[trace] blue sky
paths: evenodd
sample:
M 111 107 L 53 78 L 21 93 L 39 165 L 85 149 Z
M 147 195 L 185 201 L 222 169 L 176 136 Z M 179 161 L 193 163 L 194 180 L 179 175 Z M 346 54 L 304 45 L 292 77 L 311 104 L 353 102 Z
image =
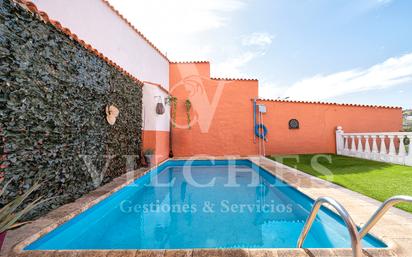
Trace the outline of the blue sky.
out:
M 260 97 L 269 98 L 288 97 L 292 99 L 401 106 L 412 109 L 412 1 L 406 0 L 209 0 L 154 0 L 150 1 L 134 0 L 111 0 L 110 2 L 172 60 L 211 60 L 213 77 L 243 77 L 260 79 Z

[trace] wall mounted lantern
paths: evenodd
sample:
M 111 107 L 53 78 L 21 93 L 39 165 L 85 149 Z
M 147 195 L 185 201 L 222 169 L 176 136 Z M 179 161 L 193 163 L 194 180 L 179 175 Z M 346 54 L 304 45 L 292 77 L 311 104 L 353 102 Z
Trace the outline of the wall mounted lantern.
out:
M 162 101 L 162 97 L 160 96 L 155 96 L 155 99 L 158 99 L 158 101 L 156 105 L 156 113 L 160 115 L 163 115 L 165 113 L 165 109 L 164 105 Z

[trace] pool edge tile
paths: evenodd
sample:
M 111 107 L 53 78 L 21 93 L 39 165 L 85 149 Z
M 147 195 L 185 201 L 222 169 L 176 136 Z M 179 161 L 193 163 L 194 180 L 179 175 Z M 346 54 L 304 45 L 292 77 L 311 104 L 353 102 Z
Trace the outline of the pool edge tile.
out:
M 165 250 L 164 255 L 162 256 L 167 257 L 191 257 L 193 256 L 193 252 L 194 250 L 189 249 L 186 249 L 182 250 Z
M 264 157 L 257 160 L 255 159 L 253 162 L 275 176 L 286 182 L 288 184 L 313 199 L 323 196 L 328 196 L 334 198 L 343 205 L 347 209 L 358 226 L 362 224 L 374 213 L 381 203 L 378 201 L 325 180 L 317 178 L 298 170 Z M 408 227 L 412 232 L 412 214 L 406 212 L 400 209 L 392 208 L 369 233 L 386 244 L 387 248 L 376 249 L 372 248 L 365 248 L 364 252 L 372 256 L 386 256 L 391 257 L 394 252 L 397 257 L 411 257 L 412 247 L 412 233 L 400 236 L 396 236 L 390 228 L 396 224 Z M 297 176 L 309 177 L 314 186 L 310 187 L 303 186 L 297 181 L 292 181 L 288 173 L 293 173 Z M 332 249 L 339 253 L 347 252 L 347 249 Z M 328 208 L 332 211 L 336 213 L 334 209 Z M 359 218 L 364 216 L 364 219 Z M 403 238 L 400 241 L 399 237 Z
M 277 250 L 273 249 L 248 249 L 249 255 L 249 257 L 278 257 Z
M 249 250 L 247 249 L 195 249 L 194 248 L 192 257 L 249 257 Z
M 136 253 L 136 257 L 163 257 L 165 254 L 165 250 L 137 250 Z
M 26 256 L 27 251 L 22 250 L 26 247 L 42 236 L 53 230 L 60 225 L 64 223 L 100 202 L 119 190 L 130 184 L 136 179 L 146 174 L 157 166 L 152 167 L 140 168 L 139 169 L 126 173 L 104 185 L 102 187 L 106 186 L 105 190 L 101 190 L 100 187 L 77 199 L 73 202 L 64 205 L 51 211 L 43 217 L 36 220 L 13 231 L 8 232 L 7 234 L 0 253 L 0 256 Z M 34 255 L 39 251 L 29 251 Z M 49 221 L 48 224 L 42 224 L 45 220 Z M 74 211 L 66 212 L 70 209 Z M 50 251 L 41 251 L 49 253 Z M 38 232 L 36 234 L 33 230 Z
M 32 257 L 43 256 L 47 257 L 50 256 L 72 257 L 85 256 L 105 256 L 119 251 L 23 251 L 22 249 L 34 241 L 39 237 L 47 233 L 49 228 L 51 230 L 99 202 L 106 198 L 156 167 L 142 168 L 138 175 L 134 170 L 132 178 L 124 174 L 110 182 L 82 197 L 73 203 L 66 204 L 82 204 L 82 209 L 79 213 L 73 212 L 64 216 L 65 209 L 68 211 L 75 207 L 64 205 L 49 213 L 51 219 L 46 219 L 47 215 L 37 220 L 18 229 L 26 230 L 25 237 L 16 242 L 8 242 L 9 235 L 18 234 L 13 231 L 7 234 L 5 243 L 11 244 L 8 251 L 4 253 L 4 244 L 0 256 L 28 256 Z M 338 201 L 345 198 L 351 198 L 353 201 L 343 205 L 350 210 L 354 209 L 354 216 L 361 215 L 367 209 L 375 208 L 378 201 L 359 194 L 331 183 L 311 176 L 298 170 L 288 167 L 278 163 L 267 163 L 266 158 L 249 157 L 242 157 L 236 159 L 247 159 L 266 170 L 271 174 L 277 177 L 280 171 L 281 175 L 279 178 L 313 199 L 315 199 L 321 195 L 327 194 L 333 197 L 335 196 Z M 316 249 L 305 250 L 297 249 L 239 249 L 207 250 L 196 249 L 192 250 L 163 250 L 157 251 L 131 250 L 138 256 L 144 257 L 149 256 L 153 257 L 158 256 L 178 257 L 182 256 L 199 256 L 202 250 L 205 253 L 220 252 L 226 256 L 240 256 L 230 254 L 242 252 L 242 256 L 265 256 L 263 252 L 270 252 L 270 257 L 305 257 L 317 254 L 322 254 L 319 256 L 326 257 Z M 410 252 L 412 252 L 412 235 L 401 236 L 403 238 L 394 240 L 393 235 L 389 237 L 385 230 L 385 224 L 389 221 L 381 220 L 382 224 L 374 229 L 371 234 L 387 244 L 389 248 L 381 249 L 364 249 L 364 256 L 383 257 L 410 257 Z M 390 221 L 400 223 L 399 219 L 404 221 L 412 216 L 411 214 L 396 209 L 387 214 L 394 217 Z M 335 257 L 342 257 L 351 256 L 351 249 L 326 249 L 325 254 Z M 364 206 L 358 206 L 351 203 L 354 202 L 363 202 Z M 355 222 L 359 225 L 360 223 L 355 218 Z M 406 225 L 412 227 L 412 223 Z M 156 166 L 162 165 L 165 161 Z M 36 229 L 38 233 L 33 233 Z M 6 255 L 9 253 L 13 255 Z

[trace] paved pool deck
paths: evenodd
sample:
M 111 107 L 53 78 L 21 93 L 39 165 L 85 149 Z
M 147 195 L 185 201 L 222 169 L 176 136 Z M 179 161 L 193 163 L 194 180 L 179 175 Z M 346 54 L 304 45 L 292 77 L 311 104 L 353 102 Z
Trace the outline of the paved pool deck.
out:
M 148 168 L 144 168 L 125 174 L 120 177 L 73 202 L 60 207 L 44 216 L 18 229 L 8 232 L 0 256 L 31 257 L 47 257 L 51 256 L 66 257 L 176 257 L 182 256 L 195 257 L 216 257 L 220 256 L 237 257 L 341 257 L 352 257 L 352 249 L 205 249 L 183 250 L 159 250 L 155 251 L 147 250 L 126 250 L 66 251 L 22 251 L 24 247 L 68 220 L 89 208 L 148 172 Z M 326 181 L 314 177 L 266 158 L 252 157 L 230 157 L 231 159 L 249 159 L 313 199 L 323 196 L 329 196 L 341 203 L 348 211 L 357 225 L 362 226 L 382 203 L 375 200 Z M 370 233 L 385 242 L 389 247 L 384 249 L 364 249 L 362 254 L 366 257 L 412 257 L 412 214 L 393 207 L 376 225 Z M 217 159 L 226 159 L 229 157 L 209 157 Z

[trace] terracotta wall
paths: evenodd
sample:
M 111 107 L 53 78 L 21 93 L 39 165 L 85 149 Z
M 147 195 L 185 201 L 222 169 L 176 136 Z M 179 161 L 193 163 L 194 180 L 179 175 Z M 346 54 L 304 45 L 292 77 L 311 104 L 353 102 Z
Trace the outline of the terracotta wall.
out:
M 202 62 L 200 63 L 175 63 L 170 65 L 170 93 L 178 98 L 176 125 L 172 130 L 172 139 L 174 156 L 212 155 L 216 156 L 229 155 L 256 155 L 259 147 L 254 143 L 253 130 L 253 110 L 252 99 L 258 96 L 258 80 L 248 80 L 210 79 L 210 63 Z M 268 129 L 268 141 L 266 145 L 266 154 L 328 153 L 335 153 L 335 128 L 341 125 L 346 132 L 369 132 L 400 131 L 402 124 L 402 112 L 400 108 L 369 107 L 361 106 L 273 101 L 258 100 L 258 103 L 267 105 L 267 112 L 264 116 L 264 122 Z M 190 112 L 192 123 L 188 129 L 185 105 L 186 98 L 190 100 L 192 104 Z M 290 130 L 288 126 L 288 121 L 293 118 L 298 119 L 300 123 L 300 129 Z
M 253 143 L 253 129 L 251 125 L 253 112 L 252 106 L 250 98 L 258 95 L 258 82 L 255 80 L 250 81 L 228 80 L 210 79 L 209 63 L 180 63 L 171 65 L 170 93 L 178 98 L 176 126 L 172 131 L 172 135 L 173 151 L 176 156 L 188 156 L 204 154 L 211 155 L 248 155 L 254 153 L 255 146 Z M 185 104 L 185 99 L 189 99 L 192 103 L 190 114 L 192 121 L 191 129 L 188 128 Z
M 342 126 L 345 132 L 376 132 L 399 131 L 402 126 L 402 110 L 398 108 L 366 107 L 357 106 L 292 102 L 270 101 L 258 101 L 258 103 L 266 105 L 268 112 L 264 116 L 264 122 L 269 131 L 268 136 L 268 142 L 266 146 L 267 153 L 273 154 L 316 153 L 335 153 L 335 131 L 337 126 Z M 300 124 L 300 128 L 294 130 L 289 128 L 288 124 L 290 119 L 297 119 Z
M 155 150 L 155 163 L 158 163 L 168 158 L 169 154 L 169 132 L 167 131 L 162 131 L 144 130 L 143 133 L 143 149 L 147 149 L 150 148 Z

